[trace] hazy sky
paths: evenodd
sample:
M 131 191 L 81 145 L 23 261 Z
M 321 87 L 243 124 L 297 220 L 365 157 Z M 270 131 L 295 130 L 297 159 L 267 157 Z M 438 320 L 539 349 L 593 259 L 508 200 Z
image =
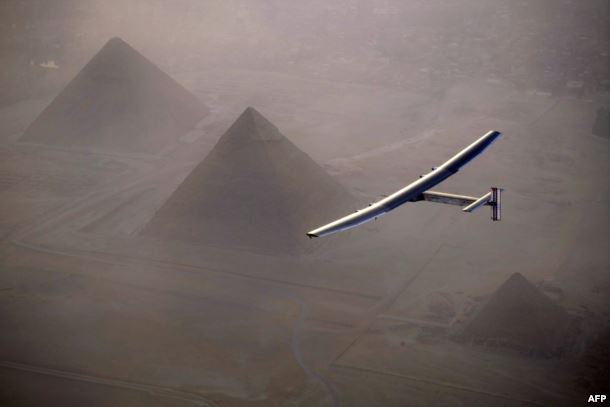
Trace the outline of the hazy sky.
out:
M 443 84 L 456 79 L 485 76 L 500 77 L 521 86 L 533 87 L 542 82 L 562 81 L 595 75 L 608 76 L 608 63 L 600 54 L 610 48 L 608 2 L 601 0 L 527 1 L 441 0 L 423 1 L 373 0 L 303 1 L 185 0 L 166 1 L 158 0 L 51 0 L 4 0 L 0 6 L 0 60 L 5 68 L 0 81 L 10 87 L 17 76 L 31 92 L 36 92 L 37 82 L 48 91 L 60 88 L 110 37 L 119 36 L 168 71 L 184 71 L 217 66 L 277 71 L 295 71 L 306 75 L 346 79 L 351 81 L 388 84 L 409 89 L 424 81 Z M 49 73 L 52 68 L 40 66 L 47 61 L 54 61 L 60 72 Z

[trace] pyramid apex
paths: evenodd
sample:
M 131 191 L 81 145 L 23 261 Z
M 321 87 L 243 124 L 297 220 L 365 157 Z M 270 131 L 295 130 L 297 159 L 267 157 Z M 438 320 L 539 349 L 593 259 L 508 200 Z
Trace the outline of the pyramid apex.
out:
M 145 59 L 139 52 L 121 38 L 119 37 L 112 37 L 105 43 L 85 68 L 86 70 L 89 64 L 90 65 L 92 61 L 106 60 L 110 59 L 111 61 L 104 64 L 102 69 L 103 73 L 111 72 L 117 70 L 117 64 L 122 65 L 127 57 L 131 62 L 131 64 L 135 60 Z M 106 66 L 105 64 L 109 64 L 111 66 Z M 115 58 L 119 58 L 118 62 Z M 132 57 L 137 56 L 136 59 Z
M 249 116 L 253 119 L 257 119 L 266 122 L 270 123 L 268 119 L 267 119 L 257 110 L 253 107 L 252 106 L 248 106 L 242 113 L 243 114 L 239 117 L 244 116 Z
M 121 38 L 116 36 L 111 38 L 107 41 L 106 46 L 116 46 L 118 45 L 125 46 L 125 45 L 130 46 Z
M 504 288 L 508 286 L 517 288 L 520 287 L 529 286 L 534 287 L 534 286 L 524 275 L 519 272 L 514 272 L 516 273 L 511 274 L 509 278 L 500 286 L 500 289 Z
M 517 298 L 522 299 L 526 297 L 533 297 L 544 296 L 533 283 L 528 280 L 524 275 L 518 272 L 515 272 L 501 284 L 492 296 L 492 298 L 496 297 L 516 299 Z
M 280 133 L 279 129 L 252 106 L 248 106 L 224 135 L 232 139 L 240 139 L 249 138 L 247 139 L 262 141 L 283 140 L 286 138 Z
M 509 281 L 521 281 L 530 282 L 519 272 L 515 272 L 506 280 Z
M 256 116 L 262 116 L 256 109 L 251 106 L 248 106 L 240 115 L 238 119 L 248 117 L 254 118 Z

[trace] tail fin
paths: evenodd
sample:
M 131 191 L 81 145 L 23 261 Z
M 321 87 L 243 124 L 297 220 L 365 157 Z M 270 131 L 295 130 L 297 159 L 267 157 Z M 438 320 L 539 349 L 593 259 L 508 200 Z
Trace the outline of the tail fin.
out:
M 501 193 L 503 190 L 502 188 L 492 187 L 491 190 L 492 196 L 488 204 L 491 205 L 492 213 L 491 217 L 492 221 L 501 221 Z

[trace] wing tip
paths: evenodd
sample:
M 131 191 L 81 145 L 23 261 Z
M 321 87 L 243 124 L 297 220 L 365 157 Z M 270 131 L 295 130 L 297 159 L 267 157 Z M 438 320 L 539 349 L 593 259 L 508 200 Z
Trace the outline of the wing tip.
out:
M 310 238 L 310 239 L 315 237 L 316 238 L 320 236 L 312 232 L 309 232 L 305 234 Z

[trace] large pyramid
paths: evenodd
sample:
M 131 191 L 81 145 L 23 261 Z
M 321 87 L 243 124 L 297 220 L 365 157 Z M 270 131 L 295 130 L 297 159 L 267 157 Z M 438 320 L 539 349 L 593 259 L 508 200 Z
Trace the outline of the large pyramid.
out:
M 519 273 L 514 273 L 490 298 L 481 309 L 465 327 L 461 336 L 466 339 L 517 349 L 526 353 L 550 356 L 560 353 L 565 340 L 565 335 L 568 329 L 570 320 L 566 311 L 543 294 Z
M 23 134 L 22 141 L 58 146 L 98 149 L 122 152 L 157 152 L 190 129 L 204 116 L 206 109 L 194 96 L 121 39 L 112 37 L 104 46 L 36 119 Z
M 249 107 L 224 134 L 210 153 L 191 173 L 145 227 L 141 234 L 171 240 L 180 240 L 224 248 L 241 249 L 261 253 L 294 255 L 308 250 L 315 243 L 306 238 L 306 231 L 336 216 L 343 215 L 355 204 L 352 196 L 307 155 L 281 134 L 278 129 L 253 108 Z

